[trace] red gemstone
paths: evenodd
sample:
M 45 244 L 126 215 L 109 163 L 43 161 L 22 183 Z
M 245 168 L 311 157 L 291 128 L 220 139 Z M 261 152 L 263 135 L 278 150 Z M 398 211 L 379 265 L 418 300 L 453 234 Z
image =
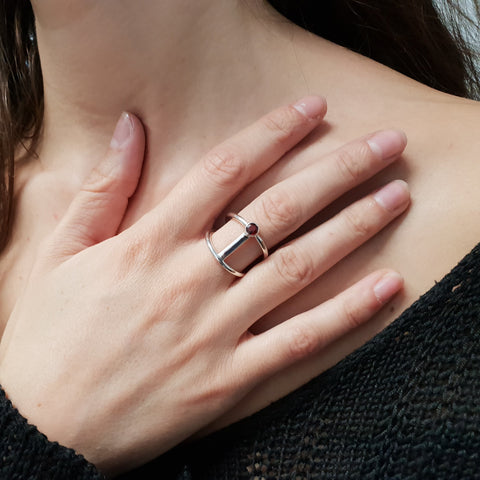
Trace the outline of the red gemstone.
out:
M 246 227 L 246 233 L 251 236 L 257 235 L 259 228 L 255 223 L 249 223 Z

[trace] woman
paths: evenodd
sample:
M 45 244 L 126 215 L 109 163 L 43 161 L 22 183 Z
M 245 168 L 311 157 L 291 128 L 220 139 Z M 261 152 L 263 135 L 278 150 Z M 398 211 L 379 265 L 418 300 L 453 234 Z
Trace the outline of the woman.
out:
M 111 474 L 150 460 L 206 425 L 232 406 L 264 378 L 320 348 L 357 323 L 367 320 L 401 287 L 401 277 L 385 270 L 376 272 L 330 302 L 265 335 L 254 336 L 247 330 L 255 321 L 308 283 L 307 278 L 297 280 L 301 257 L 308 254 L 317 235 L 336 232 L 338 237 L 325 242 L 322 256 L 312 252 L 317 275 L 336 258 L 342 257 L 401 213 L 408 206 L 408 191 L 400 181 L 352 206 L 362 220 L 371 225 L 367 233 L 352 236 L 352 225 L 342 222 L 342 215 L 304 241 L 281 249 L 273 255 L 239 284 L 214 261 L 220 234 L 228 235 L 229 225 L 209 238 L 213 259 L 204 240 L 205 232 L 228 201 L 319 124 L 326 110 L 323 98 L 309 97 L 270 114 L 206 155 L 149 214 L 113 238 L 133 206 L 126 204 L 137 186 L 144 149 L 143 129 L 135 116 L 123 114 L 118 122 L 105 160 L 96 167 L 39 253 L 35 264 L 28 266 L 26 286 L 9 317 L 2 340 L 0 376 L 4 391 L 23 415 L 49 437 L 80 452 L 104 472 Z M 308 171 L 276 185 L 239 213 L 262 223 L 261 238 L 254 223 L 246 226 L 267 254 L 262 237 L 271 248 L 297 226 L 277 221 L 273 207 L 263 214 L 254 210 L 273 198 L 286 198 L 282 190 L 304 192 L 305 182 L 322 176 L 328 189 L 295 201 L 295 210 L 304 210 L 305 219 L 317 211 L 321 206 L 398 158 L 405 145 L 404 134 L 388 130 L 351 143 Z M 30 430 L 4 397 L 2 404 L 4 463 L 1 474 L 12 477 L 19 468 L 30 475 L 51 474 L 50 465 L 70 478 L 89 468 L 77 460 L 67 472 L 59 461 L 66 450 L 57 448 L 42 456 L 44 439 Z M 23 265 L 17 253 L 28 250 L 23 242 L 32 238 L 22 225 L 35 208 L 24 193 L 51 175 L 39 158 L 17 167 L 18 211 L 11 241 L 4 253 L 4 293 L 15 276 L 11 273 Z M 345 152 L 364 164 L 357 179 L 346 176 L 336 167 Z M 242 270 L 258 253 L 248 251 L 248 244 L 222 266 Z M 36 218 L 36 225 L 51 221 L 62 202 L 55 198 L 45 219 Z M 247 298 L 249 306 L 256 302 L 255 311 L 234 307 Z M 13 104 L 25 98 L 6 90 Z M 260 356 L 264 347 L 270 348 L 268 362 Z M 12 69 L 14 87 L 19 73 Z M 5 124 L 15 126 L 15 116 Z M 259 288 L 266 280 L 270 289 Z M 24 466 L 24 451 L 30 452 Z
M 217 428 L 253 412 L 284 395 L 340 360 L 395 317 L 443 276 L 478 242 L 477 226 L 470 221 L 476 210 L 477 192 L 475 180 L 478 170 L 472 138 L 478 106 L 473 102 L 451 97 L 430 89 L 377 64 L 293 27 L 265 5 L 217 2 L 197 2 L 186 10 L 183 2 L 121 4 L 80 2 L 67 6 L 54 1 L 34 3 L 38 24 L 38 35 L 46 88 L 45 137 L 39 149 L 39 158 L 48 159 L 54 176 L 40 179 L 39 187 L 59 185 L 64 154 L 60 162 L 59 154 L 78 146 L 68 165 L 68 176 L 88 169 L 84 158 L 96 158 L 114 113 L 125 108 L 139 112 L 151 133 L 145 175 L 124 224 L 125 228 L 165 196 L 186 170 L 190 161 L 260 113 L 312 89 L 327 94 L 331 109 L 329 135 L 314 143 L 318 130 L 249 189 L 230 208 L 239 211 L 269 186 L 307 166 L 309 162 L 347 140 L 387 124 L 397 124 L 406 129 L 411 141 L 407 159 L 363 187 L 365 192 L 394 175 L 407 178 L 417 194 L 415 205 L 400 229 L 389 229 L 312 284 L 309 288 L 262 319 L 257 333 L 334 295 L 381 264 L 400 266 L 410 283 L 393 310 L 384 310 L 377 320 L 343 338 L 319 358 L 308 361 L 257 388 L 211 428 Z M 73 195 L 63 183 L 64 192 L 51 191 L 57 206 L 62 193 L 67 203 Z M 326 219 L 349 202 L 349 198 L 322 213 Z M 355 161 L 347 170 L 357 178 L 365 173 Z M 26 211 L 39 202 L 34 187 L 30 199 L 25 201 Z M 40 240 L 47 232 L 38 230 L 23 235 Z M 365 235 L 369 225 L 359 223 L 357 230 Z M 45 217 L 38 225 L 51 231 Z M 29 262 L 16 258 L 15 265 Z M 191 133 L 186 141 L 184 131 Z

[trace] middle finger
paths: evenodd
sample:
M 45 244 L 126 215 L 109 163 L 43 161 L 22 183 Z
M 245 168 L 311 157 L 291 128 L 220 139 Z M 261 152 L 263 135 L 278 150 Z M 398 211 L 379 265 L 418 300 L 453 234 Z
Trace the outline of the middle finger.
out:
M 249 222 L 253 222 L 259 226 L 259 234 L 268 247 L 272 247 L 284 239 L 320 211 L 349 190 L 365 181 L 394 161 L 405 148 L 407 141 L 404 133 L 396 130 L 385 130 L 352 142 L 329 154 L 320 161 L 306 168 L 289 178 L 270 188 L 241 211 L 239 215 Z M 226 259 L 226 263 L 241 272 L 246 267 L 262 253 L 256 241 L 250 240 Z M 245 229 L 237 221 L 230 221 L 211 236 L 215 250 L 220 251 Z M 230 281 L 235 278 L 229 275 Z

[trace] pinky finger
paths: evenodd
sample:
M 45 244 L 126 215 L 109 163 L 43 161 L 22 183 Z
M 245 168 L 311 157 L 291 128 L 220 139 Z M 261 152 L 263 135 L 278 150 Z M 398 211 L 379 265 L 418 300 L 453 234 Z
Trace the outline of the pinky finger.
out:
M 280 324 L 265 332 L 250 338 L 239 346 L 237 350 L 237 357 L 244 372 L 256 372 L 252 375 L 245 375 L 255 384 L 286 368 L 299 361 L 319 353 L 324 348 L 343 335 L 371 319 L 403 286 L 403 278 L 396 272 L 389 270 L 381 270 L 369 275 L 335 297 L 308 311 L 300 314 Z

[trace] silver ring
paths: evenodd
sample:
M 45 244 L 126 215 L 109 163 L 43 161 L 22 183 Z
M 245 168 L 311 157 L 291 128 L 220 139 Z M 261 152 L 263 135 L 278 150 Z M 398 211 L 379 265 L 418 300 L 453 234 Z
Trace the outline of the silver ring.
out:
M 246 242 L 251 238 L 255 238 L 262 251 L 264 259 L 268 256 L 268 250 L 266 245 L 262 238 L 259 235 L 259 228 L 257 224 L 252 222 L 248 222 L 240 216 L 234 213 L 228 213 L 225 219 L 233 219 L 245 227 L 245 231 L 236 239 L 230 244 L 225 247 L 222 251 L 218 252 L 214 249 L 211 239 L 212 231 L 208 231 L 205 238 L 209 249 L 214 257 L 222 267 L 230 273 L 238 277 L 242 277 L 246 274 L 236 270 L 226 263 L 225 260 Z

